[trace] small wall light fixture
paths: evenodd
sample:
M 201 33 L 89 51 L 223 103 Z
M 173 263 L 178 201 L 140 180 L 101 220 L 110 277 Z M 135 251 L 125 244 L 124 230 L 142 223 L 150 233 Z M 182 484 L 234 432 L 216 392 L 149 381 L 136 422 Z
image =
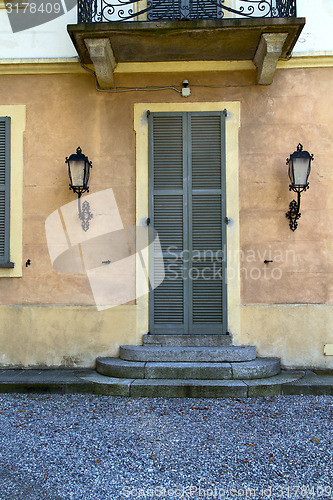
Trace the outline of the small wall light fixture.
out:
M 88 201 L 84 201 L 81 208 L 80 200 L 82 193 L 89 192 L 89 188 L 88 183 L 90 174 L 90 170 L 92 167 L 92 162 L 82 153 L 82 149 L 78 147 L 75 153 L 66 158 L 65 163 L 68 163 L 68 173 L 70 181 L 69 188 L 71 190 L 78 195 L 78 215 L 81 222 L 82 229 L 86 232 L 89 228 L 89 221 L 93 218 L 93 214 L 90 211 L 90 206 Z
M 191 91 L 190 89 L 188 80 L 183 80 L 182 85 L 182 96 L 185 97 L 189 97 L 191 95 Z
M 294 231 L 298 228 L 298 221 L 301 216 L 300 209 L 301 192 L 306 191 L 309 187 L 308 180 L 311 168 L 311 161 L 315 157 L 307 151 L 303 151 L 303 146 L 299 143 L 295 152 L 290 155 L 286 162 L 289 167 L 289 171 L 288 172 L 291 184 L 289 186 L 289 190 L 297 193 L 297 200 L 290 201 L 289 210 L 286 214 L 286 216 L 289 220 L 289 225 L 291 230 Z

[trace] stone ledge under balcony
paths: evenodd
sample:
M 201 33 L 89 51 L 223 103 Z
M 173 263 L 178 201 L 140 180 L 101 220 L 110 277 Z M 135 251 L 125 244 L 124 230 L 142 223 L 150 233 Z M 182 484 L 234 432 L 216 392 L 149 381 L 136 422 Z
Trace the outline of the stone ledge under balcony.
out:
M 128 22 L 95 23 L 68 25 L 68 31 L 81 60 L 84 64 L 94 64 L 97 78 L 102 88 L 113 87 L 113 72 L 117 63 L 122 62 L 203 61 L 252 60 L 258 68 L 258 83 L 268 84 L 272 81 L 278 59 L 289 57 L 305 24 L 305 18 L 264 18 L 242 19 L 233 19 L 192 21 Z

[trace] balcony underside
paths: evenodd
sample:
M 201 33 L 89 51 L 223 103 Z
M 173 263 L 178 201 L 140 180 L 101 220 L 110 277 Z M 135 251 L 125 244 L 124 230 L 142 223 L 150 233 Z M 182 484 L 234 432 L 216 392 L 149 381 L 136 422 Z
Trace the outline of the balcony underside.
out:
M 144 62 L 195 61 L 202 60 L 211 61 L 252 60 L 258 68 L 258 83 L 269 84 L 273 79 L 278 59 L 289 57 L 305 23 L 305 18 L 275 18 L 257 19 L 234 19 L 193 21 L 129 22 L 96 23 L 73 25 L 68 25 L 68 31 L 82 62 L 86 64 L 93 64 L 101 88 L 113 87 L 113 72 L 118 62 Z

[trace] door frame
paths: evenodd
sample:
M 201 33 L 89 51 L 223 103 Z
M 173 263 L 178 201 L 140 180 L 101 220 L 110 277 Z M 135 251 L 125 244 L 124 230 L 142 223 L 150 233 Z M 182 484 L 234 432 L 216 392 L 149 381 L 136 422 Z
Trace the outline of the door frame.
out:
M 222 239 L 221 243 L 222 259 L 221 269 L 222 277 L 221 289 L 222 295 L 222 302 L 221 307 L 222 323 L 209 322 L 205 323 L 196 323 L 193 318 L 193 283 L 191 284 L 189 278 L 185 279 L 183 292 L 184 308 L 184 323 L 154 323 L 154 301 L 155 289 L 151 289 L 149 295 L 149 332 L 156 334 L 170 333 L 177 334 L 197 334 L 201 333 L 224 334 L 228 331 L 227 308 L 226 263 L 227 245 L 225 216 L 226 218 L 226 185 L 225 158 L 226 154 L 225 147 L 225 122 L 227 111 L 175 112 L 149 112 L 148 122 L 149 144 L 149 212 L 150 224 L 155 228 L 154 209 L 154 180 L 153 162 L 154 138 L 153 117 L 158 116 L 167 118 L 176 117 L 182 117 L 183 149 L 183 184 L 182 189 L 184 217 L 183 222 L 183 247 L 187 243 L 186 252 L 192 253 L 192 204 L 195 197 L 197 188 L 192 193 L 192 171 L 190 167 L 192 163 L 192 149 L 191 140 L 192 128 L 191 124 L 195 117 L 218 117 L 221 125 L 220 131 L 221 151 L 221 202 L 221 233 Z M 149 255 L 149 276 L 153 276 L 154 269 L 153 256 Z M 191 264 L 185 260 L 184 265 L 184 272 L 188 274 Z M 187 179 L 184 185 L 185 175 Z
M 240 255 L 239 232 L 239 180 L 238 135 L 240 124 L 240 102 L 225 102 L 177 103 L 134 103 L 134 128 L 136 135 L 136 226 L 145 226 L 147 221 L 149 204 L 148 147 L 148 124 L 147 111 L 156 112 L 199 112 L 220 111 L 227 110 L 227 114 L 225 126 L 226 162 L 226 215 L 230 221 L 227 227 L 227 313 L 228 322 L 227 329 L 233 336 L 234 344 L 240 339 Z M 149 293 L 142 295 L 142 269 L 138 261 L 136 282 L 137 292 L 137 342 L 141 343 L 142 335 L 148 332 L 149 318 Z M 148 246 L 144 258 L 148 274 Z

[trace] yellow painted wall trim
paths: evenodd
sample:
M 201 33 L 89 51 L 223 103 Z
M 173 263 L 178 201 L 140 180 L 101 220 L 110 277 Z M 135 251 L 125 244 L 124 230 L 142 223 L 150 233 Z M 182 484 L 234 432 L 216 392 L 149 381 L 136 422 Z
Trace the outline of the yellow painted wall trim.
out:
M 277 69 L 286 69 L 309 68 L 316 68 L 329 67 L 333 67 L 333 55 L 311 55 L 307 56 L 293 57 L 287 61 L 279 61 L 277 65 Z
M 4 106 L 0 105 L 0 116 L 7 116 L 11 117 L 11 164 L 10 219 L 10 259 L 16 266 L 11 269 L 0 269 L 0 277 L 22 277 L 22 237 L 23 215 L 23 134 L 25 130 L 26 116 L 26 105 L 16 105 Z
M 179 102 L 171 103 L 140 103 L 134 104 L 134 129 L 136 133 L 136 226 L 144 225 L 148 214 L 148 125 L 147 110 L 154 112 L 171 112 L 176 111 L 180 112 L 221 111 L 227 109 L 228 114 L 226 120 L 226 156 L 227 216 L 232 220 L 227 229 L 227 261 L 228 277 L 227 281 L 228 291 L 228 329 L 232 333 L 234 344 L 240 343 L 240 263 L 237 257 L 240 251 L 239 234 L 239 180 L 238 133 L 240 125 L 240 102 L 212 102 L 190 103 Z M 137 325 L 137 342 L 140 343 L 142 334 L 148 332 L 148 294 L 137 299 L 138 308 Z M 137 275 L 137 286 L 140 287 L 140 279 Z
M 156 73 L 213 72 L 218 71 L 228 72 L 229 71 L 254 71 L 255 67 L 252 61 L 248 60 L 241 61 L 182 61 L 160 62 L 150 62 L 118 63 L 115 69 L 115 74 Z M 80 65 L 76 56 L 71 58 L 21 59 L 0 59 L 0 74 L 4 75 L 45 74 L 85 74 L 85 70 Z M 325 67 L 333 67 L 333 54 L 319 54 L 315 53 L 311 55 L 301 56 L 295 56 L 287 61 L 280 60 L 276 68 L 280 69 L 316 68 Z M 87 66 L 93 70 L 93 65 Z
M 114 73 L 155 73 L 200 72 L 223 71 L 236 71 L 255 70 L 255 66 L 252 61 L 243 60 L 245 61 L 181 61 L 159 62 L 118 63 Z
M 118 63 L 114 74 L 127 73 L 154 73 L 199 72 L 226 71 L 248 71 L 257 69 L 251 60 L 244 60 L 240 61 L 176 61 L 166 62 Z M 276 68 L 281 69 L 305 68 L 312 67 L 333 67 L 333 54 L 315 54 L 311 55 L 303 56 L 295 56 L 287 61 L 280 60 Z
M 118 74 L 149 73 L 175 73 L 187 71 L 192 72 L 231 71 L 235 71 L 256 70 L 252 61 L 172 61 L 170 62 L 152 62 L 118 63 L 113 73 Z M 72 58 L 47 59 L 0 59 L 0 74 L 30 74 L 85 73 L 85 71 L 80 65 L 76 56 Z M 89 69 L 93 69 L 93 65 L 88 65 Z
M 51 59 L 53 58 L 41 59 L 0 59 L 0 74 L 5 75 L 14 75 L 37 74 L 85 74 L 86 72 L 80 65 L 76 56 L 72 58 L 59 58 Z M 93 69 L 92 64 L 88 68 Z

